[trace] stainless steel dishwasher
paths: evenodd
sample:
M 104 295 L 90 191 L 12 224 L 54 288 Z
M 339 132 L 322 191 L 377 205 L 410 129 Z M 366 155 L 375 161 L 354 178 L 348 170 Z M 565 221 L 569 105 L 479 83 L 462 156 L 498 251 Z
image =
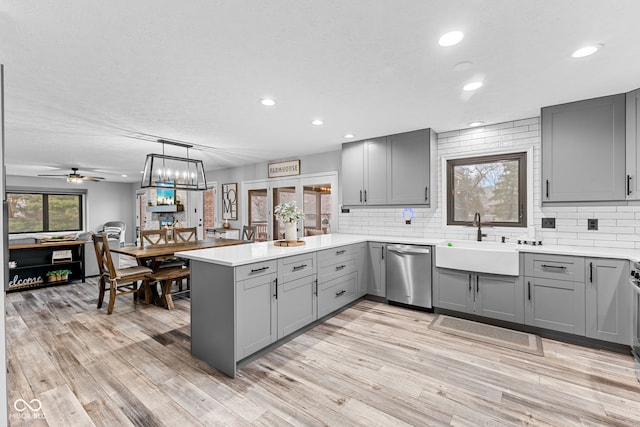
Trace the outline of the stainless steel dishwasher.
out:
M 397 302 L 409 305 L 427 308 L 432 308 L 432 258 L 431 247 L 425 246 L 401 245 L 387 245 L 386 274 L 386 296 L 388 301 Z

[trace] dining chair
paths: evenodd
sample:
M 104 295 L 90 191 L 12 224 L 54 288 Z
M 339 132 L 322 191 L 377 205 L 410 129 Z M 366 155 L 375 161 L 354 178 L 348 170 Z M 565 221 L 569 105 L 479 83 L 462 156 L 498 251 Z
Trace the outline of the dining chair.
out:
M 251 242 L 254 242 L 256 237 L 256 227 L 254 226 L 243 226 L 242 231 L 242 240 L 247 240 Z
M 268 237 L 267 228 L 267 224 L 265 223 L 263 224 L 255 224 L 256 230 L 256 236 L 255 240 L 260 241 L 266 241 Z
M 197 227 L 190 227 L 188 228 L 174 228 L 173 233 L 175 243 L 180 243 L 193 242 L 198 240 L 197 235 Z
M 110 315 L 113 311 L 116 297 L 138 291 L 138 282 L 144 282 L 147 275 L 153 272 L 150 268 L 143 266 L 137 266 L 118 269 L 114 266 L 108 242 L 108 238 L 106 234 L 95 234 L 92 236 L 99 269 L 99 294 L 97 306 L 99 310 L 102 306 L 108 282 L 109 294 L 109 302 L 107 312 Z
M 166 244 L 168 240 L 167 237 L 167 229 L 162 228 L 158 229 L 142 230 L 140 232 L 140 247 L 144 248 L 142 247 L 153 245 Z

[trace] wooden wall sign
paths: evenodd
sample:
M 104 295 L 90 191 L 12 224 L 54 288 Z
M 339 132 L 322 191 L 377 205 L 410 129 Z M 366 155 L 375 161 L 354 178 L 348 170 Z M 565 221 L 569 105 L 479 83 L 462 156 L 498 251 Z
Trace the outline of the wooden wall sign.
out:
M 293 161 L 288 161 L 268 164 L 268 177 L 270 178 L 300 175 L 300 160 L 291 160 Z

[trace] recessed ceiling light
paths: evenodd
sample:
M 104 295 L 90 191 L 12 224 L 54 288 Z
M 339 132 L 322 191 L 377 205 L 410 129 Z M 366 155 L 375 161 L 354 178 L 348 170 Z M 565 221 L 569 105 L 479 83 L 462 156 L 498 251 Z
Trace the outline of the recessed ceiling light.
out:
M 483 82 L 479 81 L 475 81 L 477 82 L 472 82 L 465 85 L 463 88 L 466 91 L 472 91 L 477 89 L 483 86 Z
M 265 106 L 273 106 L 275 105 L 275 101 L 274 100 L 269 98 L 266 98 L 261 100 L 261 104 Z
M 468 123 L 469 128 L 470 127 L 477 127 L 482 125 L 485 123 L 482 121 L 475 121 Z
M 355 135 L 353 134 L 346 134 L 345 133 L 344 138 L 351 139 L 355 137 Z
M 126 174 L 122 174 L 122 175 L 120 176 L 124 178 L 128 176 Z
M 317 126 L 323 125 L 324 122 L 322 120 L 316 119 L 311 122 L 312 125 Z
M 440 46 L 444 47 L 448 47 L 453 46 L 461 42 L 465 35 L 460 31 L 451 31 L 441 36 L 438 42 Z
M 580 58 L 588 56 L 593 54 L 597 52 L 603 45 L 588 45 L 576 50 L 577 51 L 573 52 L 572 57 L 576 58 Z

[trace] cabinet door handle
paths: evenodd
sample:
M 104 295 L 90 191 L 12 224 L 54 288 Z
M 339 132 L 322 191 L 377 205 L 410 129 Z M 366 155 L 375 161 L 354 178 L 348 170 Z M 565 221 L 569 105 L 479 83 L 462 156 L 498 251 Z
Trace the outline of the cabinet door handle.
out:
M 384 245 L 381 249 L 381 259 L 384 260 L 384 252 L 385 248 Z
M 345 265 L 338 265 L 340 266 L 336 266 L 335 269 L 336 271 L 344 269 L 347 266 Z
M 632 178 L 630 175 L 627 175 L 627 195 L 631 195 L 631 186 L 630 182 Z
M 589 265 L 589 279 L 590 283 L 593 283 L 593 262 L 590 262 Z
M 472 275 L 470 274 L 468 275 L 469 281 L 469 287 L 468 291 L 471 292 L 472 290 Z
M 529 280 L 528 283 L 528 300 L 531 301 L 531 284 Z
M 541 268 L 547 268 L 554 269 L 565 270 L 568 268 L 565 266 L 561 266 L 547 265 L 543 264 L 542 263 Z
M 548 200 L 549 196 L 549 180 L 546 180 L 546 197 Z
M 295 266 L 294 266 L 292 270 L 293 270 L 293 272 L 303 269 L 308 266 L 306 265 L 308 264 L 301 264 L 303 265 Z
M 476 293 L 479 293 L 479 275 L 476 275 Z
M 364 190 L 364 203 L 367 203 L 367 190 Z
M 345 290 L 339 290 L 341 291 L 337 291 L 335 295 L 338 296 L 344 295 L 343 294 L 347 291 Z
M 360 190 L 360 203 L 364 202 L 363 201 L 363 196 L 362 198 L 363 194 L 363 192 L 364 191 Z
M 274 296 L 275 299 L 278 299 L 278 283 L 277 283 L 278 281 L 276 277 L 274 280 L 275 290 L 275 292 L 273 296 Z
M 425 186 L 425 202 L 429 201 L 428 200 L 428 188 L 429 187 Z
M 264 271 L 270 268 L 268 267 L 270 266 L 266 266 L 259 268 L 255 269 L 251 269 L 251 271 L 249 272 L 254 273 Z

